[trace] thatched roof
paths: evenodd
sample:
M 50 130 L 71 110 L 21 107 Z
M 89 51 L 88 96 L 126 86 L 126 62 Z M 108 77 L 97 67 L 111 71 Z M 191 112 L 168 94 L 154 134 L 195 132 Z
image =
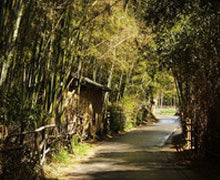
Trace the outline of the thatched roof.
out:
M 90 85 L 100 89 L 103 91 L 113 91 L 111 89 L 107 87 L 92 80 L 86 77 L 82 77 L 81 81 L 81 85 L 88 86 L 86 85 Z
M 80 85 L 84 87 L 89 88 L 87 87 L 99 89 L 103 91 L 108 92 L 112 91 L 111 89 L 105 86 L 90 79 L 86 77 L 81 77 L 81 80 L 79 80 L 78 76 L 77 78 L 78 74 L 76 73 L 72 75 L 69 78 L 69 82 L 71 82 L 69 89 L 75 89 L 79 84 L 80 81 Z

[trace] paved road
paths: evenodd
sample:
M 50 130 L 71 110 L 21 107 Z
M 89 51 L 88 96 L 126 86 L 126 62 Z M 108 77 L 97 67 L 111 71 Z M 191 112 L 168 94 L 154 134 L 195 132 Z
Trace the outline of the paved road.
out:
M 190 179 L 194 180 L 201 179 L 198 175 L 186 168 L 176 165 L 176 161 L 174 157 L 175 151 L 166 146 L 165 143 L 170 134 L 179 126 L 179 122 L 177 118 L 173 116 L 160 116 L 160 121 L 156 124 L 144 126 L 128 133 L 113 139 L 98 146 L 95 156 L 83 163 L 77 168 L 72 170 L 72 172 L 68 173 L 65 179 L 72 180 L 76 179 L 97 180 L 167 180 L 185 180 Z

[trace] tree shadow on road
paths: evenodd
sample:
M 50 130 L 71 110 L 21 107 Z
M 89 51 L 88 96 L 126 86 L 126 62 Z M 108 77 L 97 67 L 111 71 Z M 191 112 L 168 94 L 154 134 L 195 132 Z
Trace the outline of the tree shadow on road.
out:
M 184 166 L 178 165 L 178 163 L 174 157 L 177 152 L 163 151 L 135 151 L 133 152 L 116 152 L 102 153 L 95 157 L 83 163 L 82 167 L 85 171 L 76 172 L 72 172 L 66 175 L 70 179 L 95 179 L 93 180 L 100 179 L 126 179 L 130 180 L 130 179 L 134 180 L 138 179 L 161 180 L 167 179 L 172 180 L 184 180 L 188 179 L 197 180 L 205 180 L 206 178 L 201 176 L 195 172 L 192 171 L 188 168 Z
M 159 130 L 158 125 L 154 125 L 146 130 L 144 127 L 140 129 L 132 131 L 124 135 L 110 140 L 99 147 L 99 150 L 94 157 L 92 157 L 88 160 L 83 162 L 78 170 L 74 170 L 65 176 L 70 180 L 78 179 L 99 180 L 111 179 L 112 180 L 137 180 L 147 179 L 150 180 L 162 180 L 166 179 L 173 180 L 205 180 L 209 179 L 215 180 L 219 180 L 218 177 L 210 176 L 209 170 L 201 172 L 201 168 L 197 168 L 184 164 L 181 159 L 178 158 L 178 154 L 173 147 L 167 144 L 164 148 L 160 145 L 163 140 L 163 137 L 166 137 L 170 133 L 169 129 Z

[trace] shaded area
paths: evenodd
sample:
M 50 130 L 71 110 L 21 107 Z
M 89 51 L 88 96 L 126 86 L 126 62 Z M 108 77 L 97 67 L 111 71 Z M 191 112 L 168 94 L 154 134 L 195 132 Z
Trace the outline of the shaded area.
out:
M 122 152 L 104 153 L 100 154 L 96 157 L 90 161 L 86 162 L 83 166 L 87 166 L 87 174 L 74 172 L 67 175 L 70 179 L 120 179 L 118 178 L 127 179 L 164 179 L 165 177 L 171 179 L 190 179 L 188 178 L 197 179 L 206 179 L 204 178 L 197 177 L 197 175 L 190 172 L 190 177 L 188 177 L 188 173 L 185 171 L 190 171 L 189 169 L 185 169 L 185 167 L 181 166 L 175 165 L 175 162 L 173 158 L 175 152 L 162 151 L 157 151 L 153 152 L 149 151 L 136 151 L 132 152 Z
M 158 180 L 162 179 L 177 180 L 184 180 L 191 179 L 195 180 L 200 179 L 207 179 L 207 176 L 200 176 L 199 173 L 194 172 L 185 166 L 176 159 L 176 151 L 170 146 L 164 145 L 167 140 L 172 134 L 173 131 L 179 127 L 179 122 L 176 117 L 170 116 L 160 116 L 160 121 L 154 125 L 144 126 L 138 129 L 104 143 L 97 147 L 97 154 L 89 160 L 81 164 L 79 168 L 73 170 L 66 175 L 65 179 L 71 180 L 78 179 L 143 179 Z

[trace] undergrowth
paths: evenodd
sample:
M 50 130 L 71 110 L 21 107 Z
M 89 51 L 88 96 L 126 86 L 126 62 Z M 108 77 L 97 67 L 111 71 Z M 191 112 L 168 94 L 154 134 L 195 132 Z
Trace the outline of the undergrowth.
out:
M 65 147 L 60 150 L 59 152 L 55 152 L 51 154 L 51 157 L 45 165 L 44 170 L 45 168 L 46 175 L 48 178 L 62 176 L 63 173 L 68 172 L 70 167 L 77 165 L 82 159 L 86 158 L 86 156 L 91 150 L 92 152 L 92 148 L 89 144 L 85 143 L 79 142 L 79 137 L 75 135 L 74 135 L 71 140 L 71 144 L 69 147 Z M 62 173 L 61 171 L 62 169 Z
M 108 106 L 108 111 L 110 114 L 109 122 L 110 126 L 109 133 L 115 132 L 128 131 L 135 127 L 136 127 L 142 124 L 142 123 L 154 121 L 156 119 L 152 113 L 151 114 L 151 109 L 147 103 L 139 99 L 135 96 L 134 95 L 130 95 L 128 96 L 124 96 L 121 101 L 121 103 L 112 104 Z

